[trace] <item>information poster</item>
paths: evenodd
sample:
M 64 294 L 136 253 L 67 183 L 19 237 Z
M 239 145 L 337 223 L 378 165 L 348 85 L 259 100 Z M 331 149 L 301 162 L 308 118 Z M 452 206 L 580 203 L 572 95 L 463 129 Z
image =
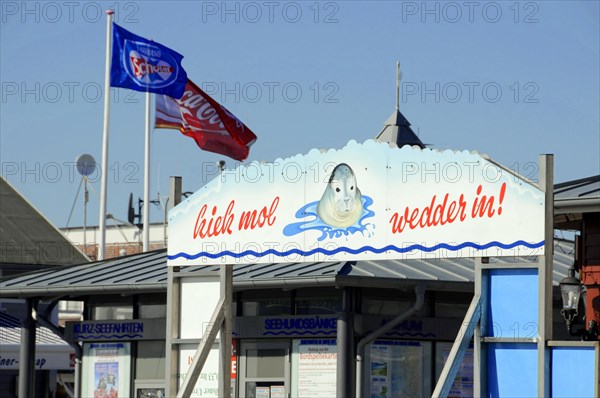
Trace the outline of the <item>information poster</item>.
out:
M 473 398 L 474 368 L 474 364 L 473 349 L 468 349 L 465 353 L 464 357 L 448 395 L 448 398 Z M 450 354 L 450 348 L 443 350 L 444 364 Z
M 270 398 L 270 387 L 264 387 L 257 386 L 255 390 L 255 397 L 258 398 Z
M 130 343 L 85 343 L 84 348 L 82 389 L 83 395 L 95 398 L 111 398 L 126 397 L 130 395 L 129 387 L 130 373 Z
M 190 397 L 219 397 L 218 387 L 219 381 L 219 343 L 213 345 L 192 392 Z M 180 388 L 182 384 L 195 355 L 198 344 L 183 344 L 180 346 L 179 359 L 179 368 L 178 381 Z
M 298 398 L 328 398 L 336 396 L 336 381 L 337 349 L 336 340 L 328 339 L 304 339 L 300 340 L 295 340 L 293 344 L 293 361 L 294 389 Z
M 374 344 L 371 344 L 368 371 L 370 382 L 369 394 L 371 398 L 412 397 L 418 397 L 423 396 L 423 348 L 420 342 L 378 341 Z
M 282 385 L 278 386 L 270 386 L 270 398 L 285 398 L 285 387 Z

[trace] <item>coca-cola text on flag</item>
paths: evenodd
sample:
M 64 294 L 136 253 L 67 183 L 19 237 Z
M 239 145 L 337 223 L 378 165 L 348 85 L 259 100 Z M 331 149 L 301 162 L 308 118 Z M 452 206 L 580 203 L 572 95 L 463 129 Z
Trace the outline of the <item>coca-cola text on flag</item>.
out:
M 155 128 L 161 128 L 178 129 L 185 135 L 194 139 L 197 145 L 204 150 L 224 155 L 243 162 L 248 157 L 250 146 L 255 142 L 257 137 L 251 130 L 224 107 L 209 96 L 188 78 L 183 96 L 179 100 L 163 95 L 156 96 Z

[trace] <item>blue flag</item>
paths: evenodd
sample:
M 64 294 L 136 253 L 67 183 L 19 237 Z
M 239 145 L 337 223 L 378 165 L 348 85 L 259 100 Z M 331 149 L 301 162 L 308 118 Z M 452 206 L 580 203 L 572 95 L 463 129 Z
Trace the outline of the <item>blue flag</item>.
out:
M 138 91 L 164 94 L 177 99 L 182 98 L 187 82 L 187 74 L 181 65 L 182 55 L 160 44 L 136 35 L 124 29 L 113 23 L 113 38 L 111 72 L 111 86 L 126 88 Z

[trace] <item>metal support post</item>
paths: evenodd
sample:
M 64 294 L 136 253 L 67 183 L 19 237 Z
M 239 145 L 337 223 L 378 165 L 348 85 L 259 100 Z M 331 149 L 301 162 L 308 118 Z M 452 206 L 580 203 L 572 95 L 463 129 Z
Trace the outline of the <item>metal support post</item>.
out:
M 488 291 L 489 279 L 487 271 L 482 270 L 482 258 L 475 258 L 475 284 L 474 289 L 475 295 L 480 296 L 481 308 L 481 315 L 479 323 L 475 329 L 473 338 L 474 352 L 474 388 L 473 393 L 474 397 L 483 397 L 487 395 L 487 349 L 486 345 L 482 343 L 483 338 L 487 336 L 487 328 L 488 316 L 487 312 L 488 300 Z
M 538 262 L 539 307 L 538 312 L 538 395 L 543 396 L 550 396 L 550 357 L 547 346 L 547 342 L 552 339 L 552 289 L 553 267 L 553 248 L 554 192 L 554 160 L 553 155 L 548 154 L 540 156 L 540 187 L 545 193 L 544 247 L 545 254 Z
M 220 288 L 221 300 L 223 300 L 223 310 L 224 318 L 220 333 L 220 354 L 221 352 L 219 379 L 219 396 L 227 398 L 231 396 L 231 367 L 232 345 L 232 314 L 233 292 L 233 265 L 226 265 L 221 267 L 220 274 Z
M 354 396 L 353 389 L 354 384 L 352 376 L 353 350 L 353 322 L 351 315 L 352 292 L 350 287 L 343 287 L 342 311 L 337 320 L 337 346 L 336 397 L 350 397 Z
M 167 295 L 166 334 L 165 366 L 166 368 L 165 377 L 166 381 L 165 392 L 167 397 L 172 397 L 176 395 L 178 388 L 178 347 L 172 342 L 180 337 L 179 331 L 180 301 L 180 278 L 175 278 L 174 273 L 179 272 L 179 267 L 168 266 L 167 269 L 168 274 Z
M 34 304 L 32 299 L 26 299 L 26 318 L 23 320 L 21 330 L 21 342 L 19 362 L 19 368 L 18 397 L 33 397 L 35 394 L 35 351 L 36 329 L 36 322 L 33 318 Z

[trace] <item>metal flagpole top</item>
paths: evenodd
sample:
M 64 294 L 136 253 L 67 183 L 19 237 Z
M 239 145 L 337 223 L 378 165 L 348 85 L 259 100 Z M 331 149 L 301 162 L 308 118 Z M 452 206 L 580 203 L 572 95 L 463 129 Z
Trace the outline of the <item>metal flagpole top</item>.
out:
M 105 14 L 108 15 L 112 15 L 114 14 L 114 10 L 110 9 L 106 9 L 108 10 L 105 10 Z

